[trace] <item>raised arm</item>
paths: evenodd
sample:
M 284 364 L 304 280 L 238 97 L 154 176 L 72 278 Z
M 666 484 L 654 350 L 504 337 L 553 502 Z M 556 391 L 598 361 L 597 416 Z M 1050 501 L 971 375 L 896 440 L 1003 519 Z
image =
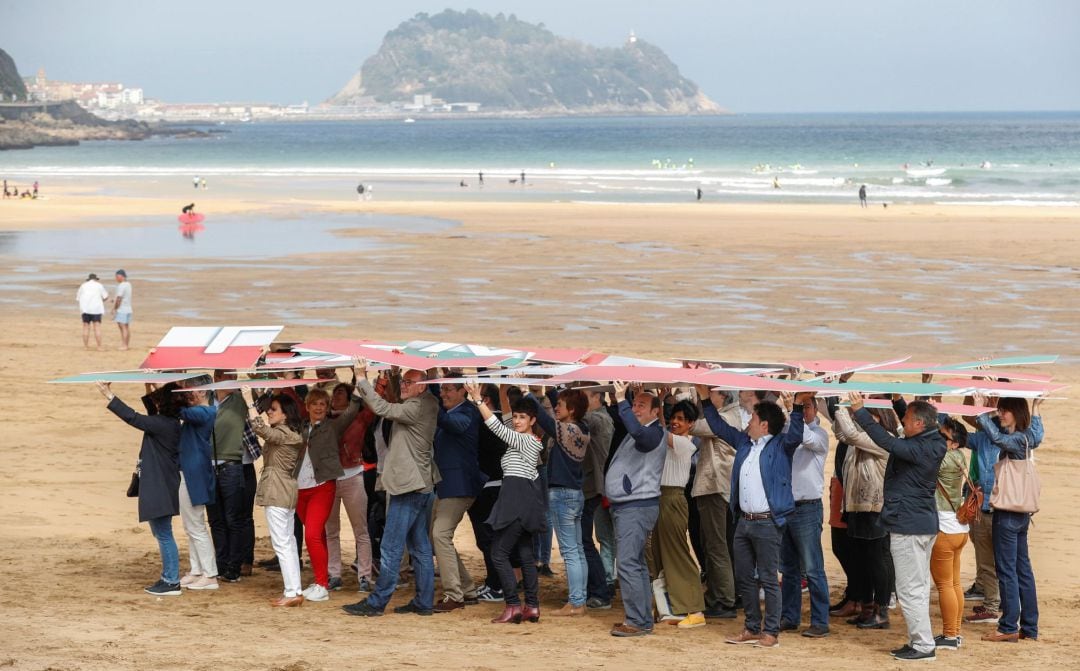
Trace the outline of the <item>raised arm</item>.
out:
M 733 427 L 725 421 L 719 412 L 718 408 L 714 405 L 710 399 L 703 399 L 702 403 L 703 409 L 703 417 L 714 435 L 730 445 L 736 448 L 748 439 L 745 433 Z
M 658 421 L 646 426 L 641 425 L 637 418 L 633 413 L 629 402 L 624 400 L 619 403 L 619 415 L 628 433 L 634 439 L 636 449 L 641 452 L 650 452 L 663 444 L 664 431 Z
M 880 447 L 863 431 L 858 427 L 852 418 L 849 409 L 843 406 L 836 407 L 833 429 L 838 439 L 855 448 L 869 453 L 881 458 L 887 458 L 889 453 Z

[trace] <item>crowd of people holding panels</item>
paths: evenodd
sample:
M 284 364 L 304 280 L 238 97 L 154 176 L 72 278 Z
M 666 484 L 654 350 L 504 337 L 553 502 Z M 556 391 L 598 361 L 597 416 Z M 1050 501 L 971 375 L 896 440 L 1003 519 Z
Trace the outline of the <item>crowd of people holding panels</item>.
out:
M 1016 502 L 1015 477 L 1004 478 L 1005 465 L 1031 466 L 1031 452 L 1044 439 L 1038 399 L 973 397 L 968 404 L 997 410 L 973 416 L 947 416 L 925 399 L 870 403 L 859 393 L 820 399 L 812 392 L 720 391 L 701 384 L 657 390 L 623 382 L 583 389 L 471 383 L 426 384 L 436 371 L 369 370 L 366 361 L 355 358 L 351 381 L 340 381 L 334 369 L 320 369 L 318 384 L 275 389 L 243 388 L 178 392 L 176 382 L 147 390 L 145 415 L 131 408 L 99 381 L 110 411 L 143 433 L 138 493 L 139 521 L 148 521 L 161 550 L 162 576 L 146 592 L 164 597 L 240 581 L 255 565 L 253 506 L 263 506 L 275 558 L 256 564 L 280 572 L 284 591 L 269 603 L 278 608 L 325 601 L 344 585 L 340 509 L 343 503 L 355 540 L 354 582 L 365 598 L 342 607 L 349 616 L 383 617 L 400 579 L 411 574 L 416 594 L 392 612 L 418 615 L 447 614 L 485 601 L 504 604 L 492 623 L 538 622 L 541 618 L 538 579 L 549 575 L 552 533 L 565 563 L 565 603 L 543 617 L 572 619 L 611 609 L 617 585 L 625 615 L 609 632 L 618 637 L 642 637 L 669 623 L 684 631 L 745 613 L 743 630 L 725 642 L 773 649 L 787 630 L 818 640 L 843 627 L 890 630 L 890 601 L 897 600 L 907 629 L 906 643 L 891 653 L 898 660 L 922 660 L 962 648 L 964 625 L 992 623 L 982 641 L 1007 642 L 1038 638 L 1038 605 L 1027 543 L 1031 512 Z M 459 556 L 453 537 L 468 514 L 486 575 L 474 577 Z M 825 519 L 846 585 L 832 604 L 820 537 Z M 189 544 L 189 570 L 182 576 L 171 520 L 179 513 Z M 977 568 L 976 583 L 965 592 L 959 578 L 969 538 Z M 931 628 L 931 586 L 938 592 L 942 629 Z M 301 582 L 304 546 L 314 575 L 306 589 Z M 803 592 L 809 593 L 809 620 L 804 628 Z M 825 481 L 831 452 L 833 476 Z M 964 615 L 969 599 L 980 604 Z M 224 370 L 214 380 L 234 379 Z

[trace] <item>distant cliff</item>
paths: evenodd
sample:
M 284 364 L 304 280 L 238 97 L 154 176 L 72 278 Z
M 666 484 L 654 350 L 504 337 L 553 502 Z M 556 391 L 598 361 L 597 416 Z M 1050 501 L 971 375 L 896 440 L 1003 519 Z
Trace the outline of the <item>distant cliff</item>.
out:
M 27 97 L 27 90 L 23 81 L 19 74 L 13 59 L 4 50 L 0 48 L 0 102 L 13 101 L 13 95 L 16 101 L 25 101 Z
M 76 145 L 85 140 L 142 140 L 154 135 L 167 135 L 181 137 L 206 137 L 208 133 L 191 129 L 162 126 L 152 126 L 146 123 L 132 120 L 108 121 L 91 114 L 72 100 L 60 103 L 38 104 L 0 104 L 0 150 L 29 149 L 38 146 Z
M 621 48 L 600 48 L 555 35 L 543 26 L 520 21 L 516 17 L 447 10 L 433 16 L 422 13 L 386 34 L 379 51 L 364 62 L 359 72 L 327 104 L 338 105 L 413 102 L 413 95 L 426 94 L 451 102 L 480 102 L 482 111 L 522 111 L 540 113 L 614 113 L 707 114 L 724 113 L 720 107 L 701 92 L 695 83 L 681 76 L 676 65 L 658 48 L 639 39 L 629 40 Z

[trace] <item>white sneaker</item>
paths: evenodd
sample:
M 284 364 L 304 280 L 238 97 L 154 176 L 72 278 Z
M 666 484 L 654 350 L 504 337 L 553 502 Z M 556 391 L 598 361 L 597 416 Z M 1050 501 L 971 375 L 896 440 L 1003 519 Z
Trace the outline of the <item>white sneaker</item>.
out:
M 319 602 L 329 600 L 329 593 L 326 588 L 316 583 L 314 583 L 303 591 L 302 595 L 306 601 L 312 601 Z
M 199 576 L 197 580 L 186 585 L 187 588 L 191 590 L 216 590 L 219 588 L 217 578 L 215 577 L 211 577 Z
M 893 593 L 890 598 L 890 601 L 888 605 L 888 609 L 892 610 L 896 609 L 898 605 L 897 598 L 895 593 Z
M 204 577 L 201 575 L 188 573 L 181 578 L 179 582 L 182 587 L 188 587 L 192 583 L 200 580 Z

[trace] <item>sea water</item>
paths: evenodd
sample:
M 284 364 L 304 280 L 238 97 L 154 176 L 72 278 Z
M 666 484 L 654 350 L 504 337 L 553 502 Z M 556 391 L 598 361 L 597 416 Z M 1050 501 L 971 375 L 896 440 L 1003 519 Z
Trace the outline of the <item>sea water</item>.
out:
M 0 176 L 20 183 L 57 177 L 107 189 L 113 180 L 141 179 L 190 184 L 194 175 L 215 182 L 240 178 L 268 180 L 284 193 L 307 193 L 314 189 L 355 198 L 356 183 L 367 183 L 374 198 L 422 198 L 657 203 L 692 201 L 700 187 L 706 200 L 745 202 L 851 202 L 865 183 L 871 203 L 921 203 L 1050 206 L 1080 206 L 1080 112 L 1026 113 L 745 115 L 732 116 L 505 119 L 420 119 L 410 125 L 395 121 L 257 123 L 199 127 L 216 132 L 203 139 L 154 138 L 143 142 L 85 142 L 77 147 L 46 147 L 0 154 Z

